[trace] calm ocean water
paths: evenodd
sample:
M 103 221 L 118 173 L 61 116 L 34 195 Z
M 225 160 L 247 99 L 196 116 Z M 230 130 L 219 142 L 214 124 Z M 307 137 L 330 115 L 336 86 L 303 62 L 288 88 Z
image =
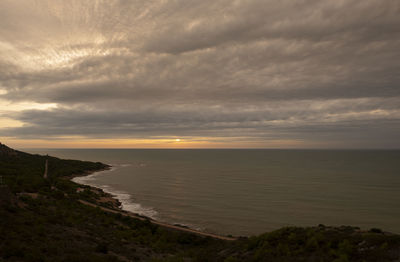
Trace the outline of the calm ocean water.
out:
M 313 150 L 154 150 L 132 149 L 36 149 L 27 151 L 34 153 L 47 154 L 63 158 L 98 161 L 113 165 L 112 170 L 77 179 L 78 182 L 96 186 L 114 194 L 122 200 L 124 209 L 143 214 L 168 223 L 185 225 L 205 231 L 223 234 L 242 235 L 253 235 L 277 229 L 283 226 L 344 225 L 360 226 L 363 230 L 375 227 L 400 234 L 400 151 Z

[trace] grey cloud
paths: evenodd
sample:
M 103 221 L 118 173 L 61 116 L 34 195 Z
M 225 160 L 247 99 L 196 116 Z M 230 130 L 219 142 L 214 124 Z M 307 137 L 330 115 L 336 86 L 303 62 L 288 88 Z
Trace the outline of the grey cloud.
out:
M 394 1 L 379 2 L 375 1 L 347 1 L 343 2 L 321 1 L 305 1 L 301 2 L 285 1 L 276 2 L 256 0 L 243 2 L 221 1 L 211 4 L 198 6 L 194 5 L 182 11 L 192 14 L 192 16 L 176 16 L 161 26 L 155 36 L 149 39 L 146 45 L 146 50 L 163 52 L 178 53 L 212 47 L 231 42 L 239 43 L 265 39 L 284 38 L 292 41 L 298 39 L 307 39 L 314 41 L 332 40 L 336 38 L 344 38 L 347 43 L 355 40 L 362 41 L 368 41 L 391 38 L 393 34 L 399 34 L 398 29 L 400 6 Z
M 266 137 L 279 137 L 307 139 L 328 136 L 348 138 L 357 136 L 367 138 L 375 137 L 379 134 L 386 133 L 385 137 L 397 138 L 400 125 L 400 110 L 394 105 L 395 101 L 388 105 L 378 101 L 364 99 L 355 104 L 353 100 L 332 102 L 328 105 L 322 101 L 304 101 L 295 105 L 290 102 L 278 102 L 262 108 L 252 106 L 244 108 L 210 107 L 202 105 L 170 105 L 130 111 L 125 109 L 118 111 L 110 111 L 102 109 L 94 110 L 85 110 L 85 108 L 68 109 L 64 108 L 54 109 L 50 111 L 36 110 L 24 111 L 14 114 L 13 118 L 27 123 L 24 127 L 11 128 L 0 131 L 0 135 L 34 137 L 43 137 L 76 135 L 101 138 L 122 137 L 137 137 L 188 136 L 208 136 L 219 137 L 228 135 L 233 136 L 242 135 L 261 138 Z M 376 133 L 376 125 L 393 126 L 392 131 L 379 127 L 380 131 Z M 398 119 L 393 119 L 389 114 L 396 114 Z
M 36 111 L 9 112 L 8 117 L 25 123 L 23 127 L 0 129 L 0 135 L 24 138 L 80 135 L 88 137 L 132 137 L 181 135 L 220 137 L 227 136 L 251 140 L 282 139 L 328 140 L 333 141 L 355 139 L 365 146 L 385 134 L 385 148 L 390 139 L 398 141 L 400 98 L 400 30 L 400 4 L 396 0 L 340 1 L 230 1 L 226 0 L 214 1 L 85 1 L 27 1 L 17 2 L 8 0 L 0 2 L 0 89 L 6 90 L 6 94 L 0 93 L 0 99 L 17 102 L 56 103 L 59 108 Z

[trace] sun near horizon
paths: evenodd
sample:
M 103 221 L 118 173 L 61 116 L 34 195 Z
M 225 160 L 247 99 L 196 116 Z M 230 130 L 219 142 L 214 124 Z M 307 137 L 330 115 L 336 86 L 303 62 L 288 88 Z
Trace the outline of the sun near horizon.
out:
M 196 1 L 189 5 L 173 1 L 99 1 L 95 0 L 45 1 L 0 1 L 0 142 L 19 148 L 37 147 L 88 148 L 342 148 L 362 149 L 367 148 L 391 149 L 400 148 L 400 84 L 398 65 L 400 35 L 393 29 L 399 27 L 399 6 L 392 1 L 365 1 L 355 4 L 351 1 L 289 2 L 265 1 Z
M 114 139 L 94 140 L 90 139 L 58 140 L 19 140 L 5 139 L 1 140 L 2 143 L 14 148 L 21 149 L 48 148 L 83 148 L 116 149 L 120 148 L 131 149 L 144 149 L 148 148 L 159 149 L 235 149 L 252 149 L 250 148 L 258 149 L 262 148 L 265 149 L 302 148 L 303 143 L 296 141 L 275 141 L 272 143 L 262 145 L 258 142 L 251 143 L 247 142 L 234 142 L 214 141 L 191 139 L 172 138 L 170 139 L 145 139 L 141 140 L 121 139 Z

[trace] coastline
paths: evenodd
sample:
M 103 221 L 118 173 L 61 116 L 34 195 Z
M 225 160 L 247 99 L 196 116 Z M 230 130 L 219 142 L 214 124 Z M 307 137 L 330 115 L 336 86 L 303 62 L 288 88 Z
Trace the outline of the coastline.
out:
M 87 177 L 87 176 L 106 171 L 112 171 L 113 166 L 107 165 L 106 167 L 98 170 L 93 170 L 89 171 L 79 174 L 74 174 L 65 178 L 69 179 L 72 182 L 90 188 L 90 190 L 100 196 L 100 200 L 96 203 L 92 203 L 82 200 L 78 200 L 83 204 L 99 208 L 107 212 L 118 213 L 127 216 L 142 220 L 146 220 L 153 224 L 169 229 L 177 230 L 199 235 L 218 239 L 223 240 L 233 241 L 238 239 L 237 237 L 229 236 L 225 236 L 209 233 L 203 232 L 189 227 L 185 225 L 175 224 L 171 224 L 159 221 L 153 218 L 138 213 L 123 209 L 123 204 L 117 195 L 107 192 L 102 188 L 87 184 L 80 183 L 72 180 L 75 178 L 80 177 Z M 109 204 L 105 206 L 101 204 L 107 203 Z
M 75 178 L 84 177 L 86 177 L 98 173 L 106 171 L 111 171 L 113 167 L 113 166 L 106 164 L 105 163 L 105 167 L 97 170 L 92 170 L 86 171 L 82 173 L 76 174 L 66 177 L 64 178 L 69 180 L 72 182 L 82 186 L 90 188 L 91 191 L 101 196 L 100 202 L 106 203 L 110 203 L 113 208 L 123 210 L 121 201 L 114 195 L 108 192 L 105 192 L 102 188 L 87 184 L 81 183 L 74 181 Z
M 76 177 L 83 177 L 96 173 L 104 171 L 111 170 L 113 166 L 107 164 L 103 164 L 104 166 L 103 168 L 94 170 L 89 170 L 85 171 L 82 173 L 73 174 L 68 176 L 62 177 L 64 178 L 72 181 L 73 183 L 72 179 Z

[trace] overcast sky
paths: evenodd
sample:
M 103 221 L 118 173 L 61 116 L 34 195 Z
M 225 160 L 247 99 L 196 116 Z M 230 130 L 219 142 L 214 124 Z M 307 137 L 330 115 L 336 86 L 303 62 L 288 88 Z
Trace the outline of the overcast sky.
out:
M 48 0 L 0 0 L 0 141 L 17 147 L 252 147 L 279 148 L 400 148 L 400 0 L 303 0 L 299 1 L 289 0 L 106 0 L 102 1 Z

